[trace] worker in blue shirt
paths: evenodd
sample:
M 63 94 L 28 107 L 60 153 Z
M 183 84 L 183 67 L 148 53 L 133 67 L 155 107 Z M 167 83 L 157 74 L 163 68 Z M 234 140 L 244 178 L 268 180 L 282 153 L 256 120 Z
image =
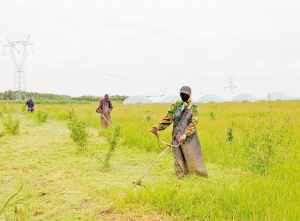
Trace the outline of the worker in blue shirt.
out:
M 26 103 L 25 106 L 29 107 L 28 108 L 28 112 L 34 112 L 34 103 L 31 97 Z

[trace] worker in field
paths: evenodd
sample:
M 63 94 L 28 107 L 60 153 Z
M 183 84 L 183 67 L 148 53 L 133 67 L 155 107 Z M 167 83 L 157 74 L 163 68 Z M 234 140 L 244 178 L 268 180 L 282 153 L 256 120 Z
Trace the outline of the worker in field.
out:
M 172 140 L 172 145 L 178 145 L 180 141 L 179 147 L 173 147 L 172 152 L 174 157 L 175 167 L 175 172 L 178 179 L 182 179 L 185 175 L 194 174 L 206 177 L 208 176 L 207 170 L 204 161 L 201 148 L 199 139 L 196 127 L 198 122 L 199 114 L 198 106 L 191 101 L 192 95 L 190 86 L 183 86 L 180 90 L 180 94 L 181 100 L 177 101 L 172 104 L 163 120 L 159 124 L 152 127 L 151 132 L 155 134 L 160 130 L 163 130 L 169 126 L 173 121 Z
M 26 103 L 25 106 L 27 106 L 28 113 L 29 112 L 34 112 L 34 103 L 31 97 Z
M 113 108 L 112 103 L 109 98 L 109 95 L 107 94 L 105 94 L 104 98 L 100 100 L 100 102 L 99 107 L 95 110 L 101 114 L 101 126 L 104 128 L 108 128 L 112 126 L 112 124 L 110 112 L 111 112 Z

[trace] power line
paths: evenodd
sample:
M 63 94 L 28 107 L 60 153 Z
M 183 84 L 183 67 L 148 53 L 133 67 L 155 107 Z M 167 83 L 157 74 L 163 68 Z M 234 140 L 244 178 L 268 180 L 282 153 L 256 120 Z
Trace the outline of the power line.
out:
M 163 87 L 167 86 L 169 87 L 173 87 L 175 88 L 174 84 L 170 84 L 164 83 L 161 84 L 156 82 L 141 80 L 129 78 L 123 77 L 116 75 L 108 74 L 93 70 L 86 68 L 80 67 L 76 65 L 70 64 L 67 65 L 72 66 L 76 68 L 76 69 L 80 69 L 86 71 L 91 72 L 105 76 L 113 78 L 120 80 L 124 80 L 128 81 L 131 85 L 135 85 L 136 87 L 136 84 L 132 84 L 131 82 L 136 82 L 144 85 L 148 85 L 149 87 L 149 84 L 153 86 L 160 87 L 160 88 Z M 43 55 L 38 54 L 38 57 L 44 57 L 44 59 L 52 60 L 53 61 L 58 62 L 65 66 L 66 64 L 63 62 L 55 59 L 49 58 Z M 82 74 L 81 75 L 85 76 L 94 77 L 92 76 Z M 128 83 L 123 83 L 126 84 Z

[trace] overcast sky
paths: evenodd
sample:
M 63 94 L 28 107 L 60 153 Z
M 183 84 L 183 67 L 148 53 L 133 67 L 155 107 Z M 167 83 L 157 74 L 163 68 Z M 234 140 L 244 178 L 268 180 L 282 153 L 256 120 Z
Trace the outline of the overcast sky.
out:
M 185 1 L 171 0 L 79 0 L 0 0 L 0 46 L 4 46 L 8 43 L 6 36 L 11 41 L 24 41 L 30 35 L 29 41 L 34 44 L 34 54 L 31 46 L 28 49 L 25 71 L 27 91 L 32 92 L 64 94 L 73 96 L 90 95 L 102 96 L 106 93 L 113 95 L 144 95 L 177 94 L 182 85 L 191 85 L 194 94 L 229 93 L 228 84 L 225 78 L 233 77 L 233 84 L 238 87 L 236 93 L 262 93 L 273 92 L 300 93 L 300 1 L 278 0 L 241 1 L 229 0 L 208 1 L 192 0 Z M 8 48 L 4 48 L 7 56 L 3 56 L 3 47 L 0 47 L 0 92 L 13 88 L 14 70 Z

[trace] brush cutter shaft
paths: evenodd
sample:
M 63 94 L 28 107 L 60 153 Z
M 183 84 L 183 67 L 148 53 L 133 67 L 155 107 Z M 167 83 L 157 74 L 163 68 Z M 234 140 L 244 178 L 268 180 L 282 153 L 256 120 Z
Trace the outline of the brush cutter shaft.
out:
M 167 146 L 166 148 L 160 155 L 150 166 L 138 180 L 134 182 L 134 186 L 138 185 L 143 177 L 148 173 L 148 172 L 155 164 L 166 152 L 170 147 L 171 146 Z
M 178 145 L 172 145 L 172 144 L 161 141 L 161 139 L 160 139 L 158 134 L 156 132 L 155 134 L 158 140 L 164 144 L 168 145 L 167 146 L 165 149 L 159 156 L 149 167 L 144 173 L 138 180 L 134 182 L 134 186 L 133 186 L 134 188 L 137 184 L 138 186 L 141 180 L 148 172 L 156 163 L 167 151 L 170 147 L 178 147 L 180 145 L 180 141 Z
M 112 128 L 112 126 L 111 124 L 104 115 L 101 115 L 107 122 Z

